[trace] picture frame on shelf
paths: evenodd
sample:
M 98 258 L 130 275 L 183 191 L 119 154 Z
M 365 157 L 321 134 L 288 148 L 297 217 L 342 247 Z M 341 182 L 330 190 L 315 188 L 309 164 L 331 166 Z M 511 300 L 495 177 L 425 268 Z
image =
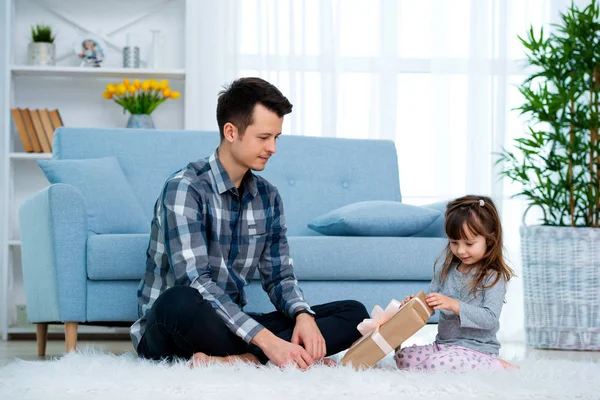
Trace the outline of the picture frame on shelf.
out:
M 104 42 L 98 36 L 91 34 L 85 34 L 78 37 L 74 44 L 74 52 L 81 61 L 80 67 L 100 67 L 105 58 L 105 54 L 104 50 L 106 47 Z

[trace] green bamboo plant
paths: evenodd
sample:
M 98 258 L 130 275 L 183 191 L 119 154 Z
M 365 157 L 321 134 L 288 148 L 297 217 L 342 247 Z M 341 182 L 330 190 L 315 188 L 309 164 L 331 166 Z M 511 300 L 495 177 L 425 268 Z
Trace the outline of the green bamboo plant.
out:
M 54 43 L 55 37 L 52 32 L 52 28 L 48 25 L 42 25 L 38 24 L 35 26 L 31 26 L 31 34 L 33 42 L 39 42 Z
M 528 208 L 535 207 L 542 210 L 541 224 L 551 226 L 600 227 L 600 145 L 599 130 L 600 52 L 600 14 L 597 0 L 592 0 L 583 10 L 572 3 L 567 12 L 561 14 L 561 22 L 555 25 L 552 33 L 546 35 L 542 28 L 537 36 L 531 26 L 525 38 L 518 37 L 526 49 L 528 63 L 533 72 L 519 88 L 525 102 L 516 109 L 529 118 L 529 132 L 523 137 L 516 139 L 513 152 L 503 148 L 497 161 L 501 166 L 501 174 L 520 184 L 522 190 L 514 196 L 522 196 L 527 200 Z

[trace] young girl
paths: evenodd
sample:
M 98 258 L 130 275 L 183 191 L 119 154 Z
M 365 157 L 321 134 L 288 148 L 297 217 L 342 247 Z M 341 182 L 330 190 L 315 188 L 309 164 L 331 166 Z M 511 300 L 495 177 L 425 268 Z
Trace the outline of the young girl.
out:
M 426 299 L 429 306 L 440 311 L 438 330 L 435 342 L 429 345 L 408 347 L 397 351 L 394 357 L 399 369 L 446 370 L 459 372 L 480 368 L 502 369 L 512 367 L 512 365 L 498 358 L 500 344 L 495 336 L 499 328 L 499 319 L 505 296 L 507 283 L 514 274 L 504 261 L 503 254 L 502 229 L 498 213 L 491 199 L 484 196 L 465 196 L 452 201 L 447 205 L 445 228 L 449 241 L 445 251 L 445 259 L 440 269 L 436 266 Z

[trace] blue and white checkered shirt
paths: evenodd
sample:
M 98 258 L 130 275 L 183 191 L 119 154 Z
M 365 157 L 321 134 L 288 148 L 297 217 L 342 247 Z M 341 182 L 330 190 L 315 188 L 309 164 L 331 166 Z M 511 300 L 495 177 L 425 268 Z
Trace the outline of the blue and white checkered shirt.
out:
M 248 343 L 264 327 L 241 310 L 246 303 L 244 289 L 258 268 L 262 285 L 275 307 L 290 318 L 301 308 L 310 309 L 303 296 L 293 271 L 293 262 L 289 255 L 282 201 L 276 188 L 264 179 L 248 171 L 242 182 L 242 198 L 215 153 L 208 158 L 191 163 L 168 179 L 155 205 L 145 274 L 138 288 L 138 314 L 142 317 L 131 326 L 130 334 L 136 350 L 145 330 L 145 316 L 161 293 L 176 285 L 188 285 L 196 289 L 209 302 L 231 331 Z

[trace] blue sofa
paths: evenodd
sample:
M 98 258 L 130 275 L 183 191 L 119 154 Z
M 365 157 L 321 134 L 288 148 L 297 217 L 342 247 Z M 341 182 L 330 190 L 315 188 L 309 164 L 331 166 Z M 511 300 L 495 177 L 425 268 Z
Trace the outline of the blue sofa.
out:
M 306 227 L 313 218 L 350 203 L 369 200 L 401 201 L 395 144 L 390 141 L 307 137 L 283 135 L 278 143 L 278 151 L 261 174 L 278 188 L 283 199 L 291 253 L 297 277 L 309 303 L 317 304 L 340 299 L 358 299 L 370 310 L 376 304 L 385 305 L 392 298 L 400 299 L 411 293 L 426 289 L 432 276 L 433 265 L 446 243 L 442 237 L 392 237 L 324 236 Z M 78 323 L 121 324 L 137 320 L 137 287 L 144 273 L 149 233 L 95 233 L 88 229 L 88 211 L 81 193 L 72 186 L 60 183 L 51 185 L 25 201 L 20 208 L 23 271 L 28 317 L 31 322 L 38 324 L 38 343 L 44 340 L 46 323 L 63 322 L 67 328 L 67 351 L 75 346 Z M 155 202 L 167 177 L 190 162 L 211 154 L 219 144 L 219 132 L 78 128 L 60 128 L 54 133 L 53 160 L 91 159 L 115 156 L 138 201 L 149 228 Z M 268 312 L 274 309 L 257 280 L 247 288 L 248 304 L 245 310 L 252 312 Z

